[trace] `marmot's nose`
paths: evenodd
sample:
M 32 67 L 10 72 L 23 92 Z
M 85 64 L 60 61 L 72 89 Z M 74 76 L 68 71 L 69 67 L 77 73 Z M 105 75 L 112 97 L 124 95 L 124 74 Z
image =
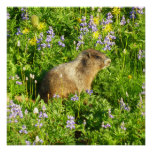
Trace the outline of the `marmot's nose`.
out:
M 106 59 L 104 63 L 106 64 L 104 65 L 109 65 L 111 63 L 111 59 L 107 58 L 109 59 Z

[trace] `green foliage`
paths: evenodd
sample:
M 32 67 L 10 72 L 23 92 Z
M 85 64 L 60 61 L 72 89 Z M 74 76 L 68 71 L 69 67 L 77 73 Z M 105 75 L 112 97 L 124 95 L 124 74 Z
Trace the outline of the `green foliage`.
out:
M 7 21 L 7 88 L 8 104 L 7 111 L 8 118 L 7 131 L 7 145 L 24 145 L 29 144 L 40 145 L 38 144 L 47 145 L 145 145 L 145 103 L 144 89 L 145 75 L 143 71 L 145 67 L 145 15 L 138 12 L 145 9 L 133 8 L 117 8 L 81 8 L 75 7 L 55 8 L 41 8 L 37 7 L 21 8 L 9 8 L 7 10 L 10 15 Z M 42 79 L 46 72 L 59 64 L 71 61 L 76 58 L 81 51 L 89 48 L 93 48 L 105 53 L 112 61 L 110 67 L 100 71 L 92 83 L 92 87 L 93 93 L 84 91 L 79 95 L 77 99 L 73 100 L 74 95 L 72 94 L 66 99 L 55 97 L 49 100 L 49 104 L 45 104 L 38 94 L 39 86 Z M 39 19 L 35 25 L 31 21 L 31 15 L 36 15 Z M 109 12 L 112 12 L 111 22 L 105 23 Z M 125 17 L 125 23 L 121 25 L 123 14 Z M 129 18 L 134 11 L 136 18 Z M 80 25 L 86 21 L 87 25 Z M 82 32 L 87 27 L 88 31 Z M 64 34 L 64 40 L 60 39 Z M 51 40 L 49 39 L 48 35 L 51 35 Z M 101 40 L 102 44 L 96 42 Z M 59 46 L 59 41 L 63 43 Z M 49 42 L 46 42 L 47 38 Z

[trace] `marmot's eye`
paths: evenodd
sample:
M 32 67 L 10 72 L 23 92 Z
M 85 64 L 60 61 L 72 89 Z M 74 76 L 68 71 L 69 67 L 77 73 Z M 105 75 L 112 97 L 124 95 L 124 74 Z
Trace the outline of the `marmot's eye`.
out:
M 95 57 L 96 59 L 100 59 L 101 57 L 96 55 Z

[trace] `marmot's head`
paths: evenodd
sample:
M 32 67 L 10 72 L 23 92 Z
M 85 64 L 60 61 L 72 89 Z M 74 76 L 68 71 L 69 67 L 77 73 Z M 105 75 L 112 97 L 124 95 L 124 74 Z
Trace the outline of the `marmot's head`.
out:
M 92 49 L 88 49 L 80 53 L 81 59 L 82 64 L 85 66 L 89 66 L 95 68 L 93 69 L 92 70 L 96 69 L 97 70 L 105 69 L 104 68 L 109 66 L 111 62 L 111 59 L 110 59 L 103 53 L 99 51 Z

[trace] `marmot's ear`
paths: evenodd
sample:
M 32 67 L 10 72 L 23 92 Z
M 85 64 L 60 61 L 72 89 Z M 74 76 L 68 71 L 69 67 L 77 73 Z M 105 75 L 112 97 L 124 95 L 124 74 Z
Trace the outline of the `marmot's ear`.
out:
M 89 58 L 91 58 L 91 53 L 90 52 L 86 52 L 86 56 Z

